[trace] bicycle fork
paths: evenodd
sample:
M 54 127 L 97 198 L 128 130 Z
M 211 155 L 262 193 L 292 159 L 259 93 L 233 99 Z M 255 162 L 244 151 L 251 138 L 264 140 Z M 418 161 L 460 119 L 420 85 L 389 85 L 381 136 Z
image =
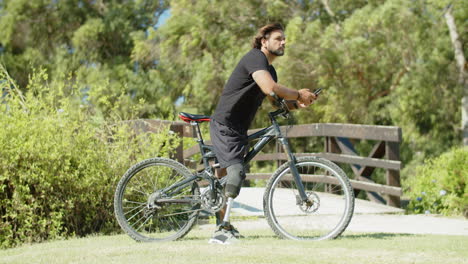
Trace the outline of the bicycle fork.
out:
M 300 201 L 303 203 L 310 203 L 303 184 L 296 166 L 297 162 L 296 158 L 293 154 L 290 147 L 288 139 L 283 137 L 278 137 L 278 139 L 281 144 L 282 145 L 285 152 L 288 156 L 289 166 L 295 182 L 298 189 Z

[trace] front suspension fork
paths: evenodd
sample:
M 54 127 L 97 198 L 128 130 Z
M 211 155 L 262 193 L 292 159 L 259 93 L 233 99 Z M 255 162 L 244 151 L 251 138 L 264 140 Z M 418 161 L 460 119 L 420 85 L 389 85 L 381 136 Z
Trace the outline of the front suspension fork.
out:
M 299 196 L 302 202 L 308 202 L 308 198 L 305 189 L 298 171 L 296 166 L 297 162 L 296 158 L 293 154 L 290 147 L 289 142 L 286 138 L 282 137 L 277 139 L 279 140 L 279 141 L 282 145 L 285 152 L 288 156 L 288 158 L 290 170 L 292 174 L 297 187 L 298 188 Z

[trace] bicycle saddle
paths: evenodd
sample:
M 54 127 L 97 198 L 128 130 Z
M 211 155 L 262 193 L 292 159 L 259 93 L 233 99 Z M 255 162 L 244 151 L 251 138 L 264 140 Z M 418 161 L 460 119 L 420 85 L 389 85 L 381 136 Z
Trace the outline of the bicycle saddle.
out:
M 184 121 L 188 123 L 192 122 L 190 121 L 199 122 L 203 122 L 210 121 L 210 116 L 202 115 L 191 114 L 183 112 L 180 112 L 179 115 L 180 118 Z

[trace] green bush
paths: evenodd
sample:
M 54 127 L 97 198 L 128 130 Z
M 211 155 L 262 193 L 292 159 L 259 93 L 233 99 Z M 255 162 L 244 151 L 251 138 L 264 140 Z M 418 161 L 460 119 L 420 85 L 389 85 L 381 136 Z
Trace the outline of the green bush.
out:
M 416 168 L 414 176 L 407 179 L 404 184 L 410 199 L 408 207 L 409 212 L 414 213 L 425 213 L 449 215 L 459 215 L 464 214 L 467 218 L 468 210 L 468 147 L 456 148 L 436 158 L 426 161 L 425 164 Z
M 27 89 L 27 93 L 23 96 L 5 72 L 0 70 L 0 91 L 4 91 L 6 96 L 0 102 L 0 190 L 0 248 L 11 247 L 22 243 L 37 242 L 49 239 L 73 236 L 82 236 L 96 232 L 105 233 L 118 231 L 113 214 L 113 195 L 116 184 L 127 168 L 138 160 L 155 156 L 169 156 L 178 140 L 168 133 L 154 134 L 136 134 L 130 125 L 115 119 L 96 118 L 91 105 L 81 105 L 82 102 L 73 87 L 69 87 L 64 84 L 53 87 L 46 84 L 47 74 L 42 71 L 34 74 Z

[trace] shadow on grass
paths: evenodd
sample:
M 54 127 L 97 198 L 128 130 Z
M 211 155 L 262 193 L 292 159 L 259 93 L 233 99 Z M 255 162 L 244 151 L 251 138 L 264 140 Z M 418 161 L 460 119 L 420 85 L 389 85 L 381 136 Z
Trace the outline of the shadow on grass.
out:
M 250 240 L 269 239 L 276 239 L 280 240 L 281 238 L 275 235 L 271 234 L 248 234 L 246 235 L 241 237 L 241 240 Z M 196 234 L 198 235 L 191 236 L 187 236 L 183 238 L 182 238 L 178 241 L 200 241 L 209 240 L 211 237 L 211 235 L 202 235 Z
M 251 235 L 247 236 L 244 238 L 242 239 L 248 240 L 265 239 L 279 239 L 277 240 L 281 239 L 281 238 L 275 235 L 265 234 L 266 235 L 262 235 L 256 234 L 258 235 Z
M 189 237 L 184 237 L 177 240 L 175 241 L 198 241 L 209 240 L 209 237 L 201 236 L 193 236 Z
M 383 239 L 388 239 L 392 238 L 417 236 L 418 235 L 403 233 L 361 233 L 357 234 L 348 234 L 342 235 L 336 239 L 359 239 L 364 238 Z
M 393 238 L 417 236 L 418 235 L 408 234 L 404 234 L 384 233 L 364 233 L 360 234 L 348 234 L 342 235 L 336 238 L 335 240 L 346 239 L 363 239 L 367 238 L 378 239 L 388 239 Z M 248 240 L 263 239 L 275 239 L 282 240 L 284 239 L 275 235 L 267 234 L 263 235 L 261 234 L 257 234 L 255 235 L 249 235 L 244 238 L 244 239 Z
M 270 235 L 266 234 L 264 235 L 247 235 L 242 237 L 241 239 L 244 240 L 249 240 L 268 239 L 281 239 L 281 238 L 275 235 Z M 209 240 L 210 238 L 210 236 L 191 236 L 189 237 L 185 237 L 178 240 L 182 241 L 194 241 Z
M 404 233 L 385 233 L 381 232 L 375 233 L 351 233 L 347 232 L 341 235 L 333 240 L 339 240 L 370 239 L 381 239 L 379 240 L 392 239 L 406 237 L 415 237 L 419 235 Z M 245 240 L 253 240 L 274 239 L 283 240 L 282 238 L 270 232 L 262 232 L 248 233 L 246 234 L 240 239 Z M 199 232 L 194 234 L 186 236 L 180 240 L 185 241 L 198 241 L 209 240 L 211 236 L 211 233 L 202 234 Z

